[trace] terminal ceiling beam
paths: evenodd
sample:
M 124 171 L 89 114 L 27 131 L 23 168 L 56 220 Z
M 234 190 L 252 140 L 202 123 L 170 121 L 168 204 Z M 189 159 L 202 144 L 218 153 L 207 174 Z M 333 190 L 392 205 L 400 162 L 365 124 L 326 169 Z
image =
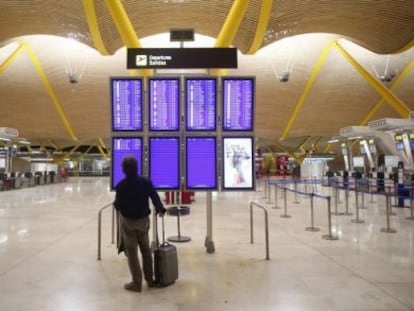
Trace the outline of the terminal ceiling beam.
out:
M 229 47 L 232 43 L 235 36 L 247 9 L 250 0 L 235 0 L 216 40 L 214 47 Z M 220 75 L 220 71 L 223 74 L 225 71 L 217 69 L 213 69 L 211 73 L 213 75 Z
M 394 82 L 390 85 L 390 89 L 393 90 L 399 85 L 412 70 L 414 67 L 414 58 L 406 67 Z M 370 121 L 374 118 L 373 117 L 378 110 L 385 101 L 385 99 L 381 98 L 368 113 L 362 121 L 361 121 L 360 125 L 367 125 L 369 121 Z
M 57 111 L 66 129 L 71 137 L 75 142 L 79 142 L 69 121 L 65 114 L 61 105 L 41 65 L 36 55 L 29 45 L 25 43 L 20 41 L 19 46 L 6 60 L 0 67 L 0 74 L 5 70 L 20 53 L 24 50 L 27 52 L 39 76 Z
M 109 55 L 109 54 L 104 43 L 100 32 L 99 27 L 96 16 L 96 12 L 95 7 L 94 0 L 82 0 L 82 2 L 84 9 L 89 28 L 95 48 L 103 55 Z
M 305 100 L 313 85 L 315 80 L 319 73 L 323 64 L 332 48 L 334 47 L 336 40 L 334 40 L 327 45 L 322 52 L 318 60 L 315 65 L 310 77 L 306 85 L 304 90 L 295 106 L 291 115 L 289 118 L 280 138 L 281 140 L 285 139 L 290 131 L 295 120 L 304 103 Z
M 105 0 L 107 7 L 110 12 L 119 33 L 124 44 L 128 48 L 142 48 L 138 37 L 126 12 L 120 0 Z M 131 70 L 130 72 L 136 73 L 137 75 L 150 76 L 153 74 L 153 70 Z
M 367 81 L 391 106 L 401 117 L 406 118 L 409 116 L 410 109 L 392 92 L 382 83 L 375 78 L 356 61 L 339 43 L 338 41 L 335 41 L 335 47 L 344 57 Z
M 56 145 L 56 144 L 52 139 L 48 138 L 47 140 L 50 145 L 55 148 L 55 150 L 59 151 L 62 149 Z
M 257 24 L 255 35 L 249 50 L 247 54 L 251 55 L 256 53 L 257 51 L 261 46 L 268 24 L 272 9 L 273 0 L 262 0 L 262 3 L 260 13 Z

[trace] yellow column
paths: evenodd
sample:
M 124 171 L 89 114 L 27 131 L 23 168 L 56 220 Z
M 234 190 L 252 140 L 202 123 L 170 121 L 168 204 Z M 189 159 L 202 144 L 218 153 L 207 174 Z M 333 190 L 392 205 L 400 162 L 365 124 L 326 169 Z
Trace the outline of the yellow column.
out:
M 128 48 L 141 48 L 141 45 L 130 20 L 120 0 L 104 0 L 112 16 L 119 33 L 124 44 Z M 133 72 L 138 75 L 141 74 L 144 76 L 148 76 L 152 75 L 152 70 L 134 70 Z
M 391 106 L 401 117 L 406 118 L 409 116 L 410 109 L 391 91 L 380 82 L 374 77 L 357 62 L 336 40 L 335 45 L 336 49 L 347 59 L 350 64 L 354 66 L 354 67 L 368 82 Z

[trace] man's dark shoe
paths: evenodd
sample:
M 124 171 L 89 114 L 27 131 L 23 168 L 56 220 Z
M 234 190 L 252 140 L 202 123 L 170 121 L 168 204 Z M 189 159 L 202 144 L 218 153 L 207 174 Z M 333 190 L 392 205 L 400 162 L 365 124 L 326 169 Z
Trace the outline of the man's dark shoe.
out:
M 157 287 L 157 286 L 156 282 L 152 280 L 153 281 L 147 281 L 147 284 L 149 288 L 153 288 Z
M 123 287 L 127 290 L 138 292 L 141 292 L 141 285 L 137 284 L 136 283 L 132 281 L 133 282 L 127 283 Z

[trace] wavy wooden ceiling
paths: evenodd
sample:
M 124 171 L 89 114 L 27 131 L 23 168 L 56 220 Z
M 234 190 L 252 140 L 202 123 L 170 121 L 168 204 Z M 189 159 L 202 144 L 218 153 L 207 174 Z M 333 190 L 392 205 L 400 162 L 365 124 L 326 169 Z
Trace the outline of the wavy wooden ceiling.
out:
M 414 111 L 414 73 L 407 66 L 413 66 L 414 52 L 410 45 L 414 37 L 414 5 L 412 0 L 326 0 L 322 1 L 302 0 L 274 0 L 271 4 L 271 12 L 259 51 L 253 55 L 246 55 L 251 48 L 255 36 L 263 1 L 251 0 L 232 43 L 241 52 L 238 70 L 228 70 L 228 75 L 256 75 L 257 83 L 255 122 L 256 137 L 265 142 L 277 141 L 284 135 L 283 143 L 294 147 L 307 136 L 327 138 L 336 135 L 341 127 L 360 124 L 366 115 L 382 97 L 350 63 L 334 48 L 329 51 L 295 118 L 292 114 L 307 85 L 322 52 L 332 40 L 340 39 L 341 45 L 373 76 L 375 71 L 382 73 L 388 61 L 389 70 L 405 76 L 393 87 L 394 81 L 384 85 L 409 109 Z M 1 0 L 0 5 L 0 47 L 18 39 L 33 50 L 75 135 L 84 144 L 94 144 L 99 137 L 107 141 L 110 134 L 108 77 L 126 75 L 123 42 L 104 0 L 67 1 L 63 0 Z M 76 144 L 61 119 L 34 65 L 26 47 L 6 68 L 0 67 L 0 126 L 17 127 L 22 137 L 46 144 L 51 141 L 60 147 L 70 146 Z M 122 0 L 122 4 L 139 38 L 167 32 L 173 28 L 194 28 L 197 33 L 217 39 L 234 1 L 227 0 Z M 60 38 L 31 36 L 41 34 L 66 38 L 73 36 L 85 45 L 79 44 L 76 52 L 88 57 L 88 64 L 83 78 L 75 85 L 70 84 L 63 67 L 65 47 Z M 94 4 L 98 27 L 104 45 L 110 56 L 103 56 L 96 51 L 83 4 L 89 2 Z M 370 118 L 402 117 L 385 102 Z M 292 66 L 289 82 L 285 83 L 278 82 L 274 69 L 282 72 L 288 61 Z M 288 121 L 292 126 L 287 130 Z

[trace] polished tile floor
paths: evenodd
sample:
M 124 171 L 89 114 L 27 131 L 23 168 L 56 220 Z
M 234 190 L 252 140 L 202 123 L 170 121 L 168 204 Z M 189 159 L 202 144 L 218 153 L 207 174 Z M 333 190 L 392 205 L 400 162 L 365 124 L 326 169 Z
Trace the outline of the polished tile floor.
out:
M 287 191 L 287 212 L 292 218 L 279 217 L 284 213 L 283 191 L 278 191 L 277 202 L 283 209 L 275 209 L 273 187 L 271 191 L 271 205 L 265 197 L 262 184 L 256 192 L 241 192 L 213 193 L 213 235 L 215 254 L 207 254 L 204 244 L 206 235 L 206 193 L 197 193 L 190 214 L 181 218 L 181 234 L 192 237 L 190 242 L 178 244 L 180 278 L 174 285 L 160 289 L 149 289 L 145 287 L 140 294 L 123 290 L 123 284 L 129 280 L 129 273 L 124 255 L 118 255 L 111 241 L 110 209 L 103 211 L 102 261 L 97 261 L 97 217 L 99 208 L 113 201 L 114 193 L 108 191 L 108 178 L 71 178 L 67 183 L 48 185 L 0 193 L 0 310 L 51 310 L 55 311 L 78 310 L 152 310 L 156 311 L 183 310 L 283 310 L 414 310 L 414 221 L 405 219 L 410 213 L 409 209 L 393 208 L 397 215 L 391 217 L 390 225 L 398 233 L 385 233 L 380 230 L 386 225 L 384 196 L 365 198 L 366 209 L 360 211 L 360 217 L 365 223 L 351 223 L 355 217 L 354 194 L 350 198 L 351 216 L 332 216 L 332 233 L 340 238 L 335 241 L 322 239 L 322 235 L 328 234 L 327 204 L 325 199 L 314 198 L 314 226 L 319 227 L 320 232 L 309 232 L 304 229 L 310 226 L 310 199 Z M 250 244 L 250 230 L 249 205 L 250 200 L 266 207 L 269 213 L 270 259 L 266 261 L 263 211 L 254 208 L 255 244 Z M 177 220 L 171 216 L 166 216 L 166 235 L 177 235 Z M 326 187 L 316 186 L 314 191 L 328 196 L 332 191 Z M 344 203 L 338 203 L 338 210 L 344 211 Z

